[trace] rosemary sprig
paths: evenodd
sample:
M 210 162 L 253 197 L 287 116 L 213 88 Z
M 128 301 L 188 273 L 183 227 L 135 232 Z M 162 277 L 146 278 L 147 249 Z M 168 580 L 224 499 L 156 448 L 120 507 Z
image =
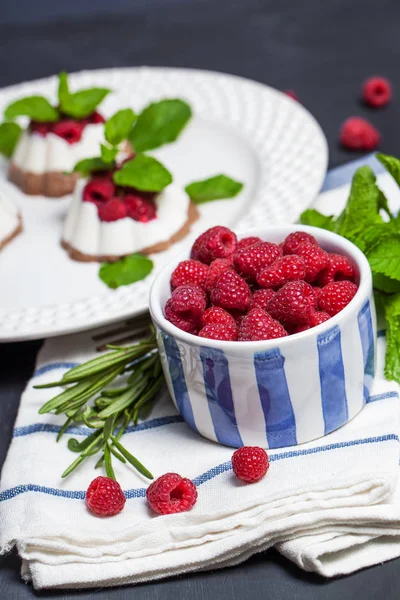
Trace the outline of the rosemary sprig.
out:
M 57 443 L 72 424 L 83 424 L 93 429 L 93 433 L 80 442 L 73 437 L 68 440 L 69 451 L 80 454 L 63 473 L 61 477 L 66 477 L 90 456 L 100 453 L 100 457 L 94 468 L 104 467 L 107 476 L 115 479 L 112 457 L 124 464 L 128 463 L 147 479 L 153 479 L 151 472 L 123 446 L 120 440 L 130 423 L 136 424 L 141 416 L 147 416 L 163 383 L 163 376 L 154 333 L 151 336 L 134 345 L 123 347 L 111 345 L 107 346 L 111 351 L 67 371 L 59 382 L 33 386 L 37 389 L 61 387 L 65 389 L 43 405 L 39 410 L 40 414 L 52 412 L 56 414 L 65 414 L 66 420 L 57 436 Z M 117 387 L 108 387 L 118 379 L 122 383 Z

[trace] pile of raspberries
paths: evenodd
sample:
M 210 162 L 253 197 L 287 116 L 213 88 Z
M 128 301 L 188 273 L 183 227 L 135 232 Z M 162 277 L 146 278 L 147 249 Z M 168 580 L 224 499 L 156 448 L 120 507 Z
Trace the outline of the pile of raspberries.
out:
M 209 229 L 197 238 L 192 247 L 190 259 L 180 262 L 173 272 L 170 281 L 172 293 L 164 308 L 165 317 L 178 328 L 188 333 L 204 338 L 223 341 L 256 341 L 274 339 L 301 332 L 323 323 L 342 310 L 352 299 L 357 291 L 357 272 L 347 256 L 326 252 L 311 234 L 300 231 L 290 233 L 281 244 L 264 241 L 257 237 L 248 237 L 238 240 L 234 232 L 224 226 L 216 226 Z

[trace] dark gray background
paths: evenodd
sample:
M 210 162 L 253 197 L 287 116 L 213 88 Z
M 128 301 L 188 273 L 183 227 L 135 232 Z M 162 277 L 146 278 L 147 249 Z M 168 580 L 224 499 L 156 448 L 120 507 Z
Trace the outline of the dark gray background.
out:
M 336 141 L 341 121 L 352 115 L 367 116 L 380 130 L 383 137 L 381 148 L 384 152 L 396 154 L 400 151 L 400 106 L 396 93 L 400 88 L 400 38 L 399 29 L 400 3 L 396 0 L 239 0 L 71 0 L 12 0 L 0 2 L 0 86 L 49 75 L 64 69 L 71 71 L 92 68 L 144 65 L 195 67 L 224 71 L 255 79 L 281 89 L 293 88 L 303 103 L 319 120 L 328 139 L 330 152 L 330 166 L 337 166 L 359 156 L 340 149 Z M 215 572 L 196 574 L 132 588 L 68 593 L 36 593 L 19 579 L 19 561 L 15 554 L 0 560 L 0 599 L 11 600 L 36 596 L 46 598 L 97 598 L 104 600 L 135 597 L 139 600 L 192 598 L 207 600 L 257 598 L 286 600 L 353 598 L 357 595 L 365 599 L 389 600 L 400 597 L 400 559 L 335 581 L 327 581 L 301 571 L 273 551 L 254 557 L 240 566 Z M 0 345 L 0 464 L 4 459 L 9 444 L 20 395 L 32 371 L 40 342 Z M 394 102 L 386 109 L 374 112 L 359 103 L 360 85 L 364 77 L 380 73 L 391 79 L 395 93 Z

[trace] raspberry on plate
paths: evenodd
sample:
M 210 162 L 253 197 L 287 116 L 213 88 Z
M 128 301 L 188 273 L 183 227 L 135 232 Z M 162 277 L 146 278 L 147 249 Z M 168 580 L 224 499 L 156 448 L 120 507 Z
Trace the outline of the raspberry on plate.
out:
M 206 309 L 202 316 L 202 321 L 203 327 L 207 325 L 223 325 L 227 327 L 230 327 L 233 331 L 237 331 L 236 321 L 232 315 L 228 312 L 222 308 L 217 306 L 213 306 L 207 309 Z
M 196 259 L 206 264 L 210 264 L 214 260 L 218 258 L 227 258 L 233 254 L 236 250 L 237 244 L 237 237 L 232 231 L 225 227 L 221 226 L 216 226 L 207 230 L 196 239 L 192 247 L 191 254 L 191 258 Z
M 189 333 L 197 333 L 201 325 L 201 318 L 206 306 L 206 297 L 204 292 L 200 287 L 193 285 L 184 285 L 175 289 L 165 305 L 164 312 L 165 316 L 169 321 L 180 329 Z
M 278 288 L 290 281 L 300 280 L 304 279 L 306 272 L 305 260 L 299 256 L 295 255 L 287 255 L 278 259 L 268 267 L 260 272 L 257 278 L 257 283 L 264 288 Z
M 206 291 L 210 292 L 214 286 L 215 282 L 221 273 L 227 270 L 233 270 L 233 265 L 230 259 L 216 259 L 210 263 L 208 272 L 205 280 L 204 287 Z
M 62 138 L 68 142 L 68 144 L 73 144 L 79 142 L 81 139 L 84 127 L 83 124 L 78 122 L 71 119 L 60 121 L 54 124 L 52 129 L 52 133 Z
M 198 336 L 204 338 L 223 341 L 236 341 L 238 337 L 237 327 L 233 328 L 228 325 L 224 324 L 207 324 L 199 331 Z
M 249 306 L 249 310 L 252 310 L 254 308 L 259 308 L 267 311 L 267 305 L 270 299 L 275 295 L 275 291 L 266 287 L 265 289 L 256 290 L 252 295 Z
M 54 123 L 50 122 L 42 122 L 31 120 L 29 124 L 29 127 L 30 131 L 40 134 L 41 136 L 45 136 L 48 133 L 52 132 L 53 127 Z
M 284 255 L 293 254 L 297 254 L 297 248 L 303 243 L 307 242 L 311 244 L 318 245 L 317 240 L 310 234 L 306 232 L 300 231 L 290 233 L 285 239 L 282 247 Z
M 113 516 L 119 513 L 123 510 L 126 500 L 125 496 L 118 482 L 113 479 L 103 476 L 99 476 L 92 481 L 89 486 L 86 493 L 86 504 L 91 512 L 98 516 Z
M 248 236 L 250 237 L 243 238 L 238 241 L 236 252 L 237 250 L 237 252 L 242 249 L 250 246 L 256 243 L 262 242 L 261 238 L 254 236 Z
M 238 341 L 258 341 L 285 337 L 287 333 L 283 326 L 277 321 L 272 318 L 268 313 L 263 310 L 258 308 L 253 308 L 244 318 L 239 326 Z
M 110 222 L 116 221 L 123 218 L 127 217 L 128 213 L 127 208 L 125 204 L 121 199 L 117 197 L 113 197 L 105 202 L 97 205 L 98 213 L 99 217 L 101 221 Z
M 182 478 L 178 473 L 166 473 L 150 484 L 146 491 L 147 500 L 153 511 L 161 515 L 170 514 L 188 511 L 193 507 L 196 502 L 198 494 L 195 484 L 190 480 L 186 478 Z
M 126 194 L 124 200 L 127 207 L 128 212 L 128 216 L 135 220 L 139 222 L 145 223 L 150 221 L 156 218 L 157 216 L 156 208 L 154 204 L 151 200 L 132 194 Z
M 262 479 L 266 474 L 269 468 L 269 461 L 267 452 L 263 449 L 257 446 L 244 446 L 233 453 L 231 461 L 233 470 L 237 478 L 247 483 L 253 483 Z
M 210 294 L 211 302 L 215 305 L 227 309 L 236 309 L 244 312 L 248 307 L 251 295 L 250 289 L 245 280 L 234 271 L 228 271 L 224 271 L 218 278 Z
M 392 100 L 392 88 L 390 82 L 386 78 L 380 77 L 371 77 L 363 83 L 362 94 L 363 101 L 371 107 L 378 108 L 385 106 Z
M 357 291 L 357 285 L 350 281 L 344 280 L 346 281 L 339 281 L 328 284 L 319 292 L 318 299 L 318 305 L 320 310 L 325 312 L 332 316 L 333 316 L 340 312 L 354 297 Z
M 85 186 L 83 190 L 83 201 L 98 203 L 105 202 L 113 197 L 115 190 L 115 186 L 113 182 L 108 179 L 104 178 L 96 177 L 89 181 Z
M 343 123 L 340 134 L 340 143 L 346 148 L 352 150 L 369 150 L 371 151 L 377 148 L 380 142 L 380 133 L 373 125 L 366 120 L 358 117 L 350 117 Z
M 280 322 L 284 325 L 298 325 L 308 323 L 309 318 L 315 307 L 316 302 L 313 289 L 311 285 L 303 281 L 294 281 L 286 284 L 279 290 L 275 294 L 273 298 L 269 301 L 267 308 L 272 317 Z
M 242 276 L 254 281 L 256 281 L 257 276 L 261 270 L 266 268 L 282 255 L 282 250 L 278 245 L 270 242 L 260 242 L 244 248 L 234 255 L 233 260 L 236 269 Z
M 182 285 L 191 284 L 204 288 L 206 277 L 210 268 L 196 260 L 189 259 L 179 263 L 171 275 L 171 288 L 173 289 Z
M 296 254 L 304 259 L 305 266 L 305 273 L 304 280 L 309 283 L 314 282 L 320 272 L 327 267 L 329 260 L 329 254 L 319 246 L 305 242 L 297 246 Z
M 355 269 L 347 257 L 339 254 L 331 253 L 329 255 L 328 266 L 319 273 L 317 280 L 317 284 L 322 286 L 324 286 L 335 281 L 348 280 L 353 281 L 355 277 Z

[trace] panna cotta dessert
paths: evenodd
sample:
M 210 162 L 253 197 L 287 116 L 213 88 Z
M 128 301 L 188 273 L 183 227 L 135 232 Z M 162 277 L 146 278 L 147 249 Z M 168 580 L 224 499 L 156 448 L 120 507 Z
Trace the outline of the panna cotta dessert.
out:
M 72 192 L 79 177 L 79 173 L 72 173 L 75 164 L 87 156 L 97 155 L 99 146 L 104 140 L 104 118 L 97 112 L 88 118 L 79 120 L 64 119 L 54 123 L 43 123 L 31 122 L 28 128 L 22 133 L 10 160 L 8 176 L 11 181 L 21 188 L 25 194 L 34 195 L 42 195 L 50 197 L 60 197 Z
M 163 251 L 189 233 L 191 224 L 199 217 L 197 209 L 183 189 L 175 184 L 170 184 L 158 193 L 146 192 L 115 184 L 110 173 L 105 176 L 94 175 L 90 180 L 80 180 L 77 185 L 68 212 L 64 227 L 62 245 L 68 252 L 71 258 L 80 261 L 114 261 L 136 252 L 148 254 Z
M 16 206 L 8 199 L 3 192 L 0 192 L 0 251 L 20 233 L 22 232 L 22 218 Z

